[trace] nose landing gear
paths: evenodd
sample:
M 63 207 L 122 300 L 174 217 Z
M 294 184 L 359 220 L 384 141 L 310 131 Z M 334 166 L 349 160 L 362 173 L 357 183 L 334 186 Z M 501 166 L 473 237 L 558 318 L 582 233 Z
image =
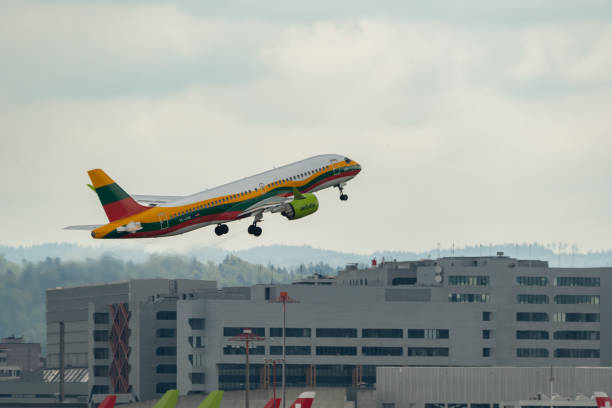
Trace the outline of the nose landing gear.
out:
M 345 201 L 348 200 L 348 195 L 343 193 L 343 185 L 337 185 L 336 187 L 338 188 L 340 193 L 340 197 L 339 197 L 341 201 Z

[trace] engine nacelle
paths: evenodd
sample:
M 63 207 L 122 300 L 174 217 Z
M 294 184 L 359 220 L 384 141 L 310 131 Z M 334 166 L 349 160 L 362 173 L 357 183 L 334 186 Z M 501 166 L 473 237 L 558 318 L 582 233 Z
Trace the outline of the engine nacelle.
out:
M 294 200 L 286 204 L 281 214 L 290 220 L 298 219 L 309 215 L 317 211 L 319 205 L 317 197 L 311 193 L 306 193 L 301 195 L 305 198 L 295 199 Z

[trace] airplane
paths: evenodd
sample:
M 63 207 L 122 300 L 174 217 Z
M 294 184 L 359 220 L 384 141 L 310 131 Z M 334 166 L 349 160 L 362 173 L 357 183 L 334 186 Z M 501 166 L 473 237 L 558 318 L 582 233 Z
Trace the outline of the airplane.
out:
M 76 225 L 63 228 L 73 230 L 90 230 L 94 239 L 133 238 L 151 238 L 177 235 L 210 225 L 216 225 L 215 232 L 218 237 L 229 232 L 227 223 L 253 216 L 253 222 L 248 228 L 248 234 L 258 237 L 263 231 L 257 224 L 262 221 L 264 212 L 279 213 L 289 220 L 294 220 L 310 215 L 318 210 L 319 204 L 315 192 L 331 187 L 339 188 L 340 200 L 346 201 L 349 196 L 342 191 L 347 182 L 355 177 L 361 170 L 360 164 L 344 156 L 328 154 L 316 156 L 187 196 L 173 196 L 129 195 L 100 168 L 88 172 L 93 185 L 89 185 L 97 194 L 110 222 L 104 225 Z
M 595 392 L 594 395 L 597 405 L 598 408 L 608 408 L 612 407 L 612 401 L 605 392 Z
M 224 391 L 220 390 L 216 390 L 216 391 L 211 392 L 206 398 L 197 408 L 219 408 L 223 398 Z
M 116 395 L 108 395 L 98 406 L 98 408 L 114 408 L 115 404 L 117 398 Z
M 308 391 L 306 392 L 302 392 L 296 399 L 290 407 L 291 408 L 311 408 L 312 404 L 313 404 L 316 393 L 312 391 Z M 267 403 L 264 408 L 279 408 L 281 400 L 280 398 L 272 398 Z

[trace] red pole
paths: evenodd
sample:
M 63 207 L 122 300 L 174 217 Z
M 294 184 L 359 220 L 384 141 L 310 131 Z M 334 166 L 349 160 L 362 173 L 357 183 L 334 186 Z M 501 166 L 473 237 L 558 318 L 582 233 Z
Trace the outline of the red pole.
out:
M 246 374 L 245 395 L 245 408 L 249 408 L 249 396 L 250 380 L 249 359 L 249 340 L 247 336 L 246 343 Z
M 277 408 L 276 403 L 276 361 L 274 361 L 273 364 L 273 388 L 274 404 L 274 408 Z

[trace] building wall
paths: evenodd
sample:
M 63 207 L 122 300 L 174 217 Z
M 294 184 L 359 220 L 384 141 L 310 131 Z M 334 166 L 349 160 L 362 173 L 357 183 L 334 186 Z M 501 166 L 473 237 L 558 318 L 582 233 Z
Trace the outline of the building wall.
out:
M 540 393 L 550 396 L 550 387 L 551 367 L 380 367 L 376 369 L 378 379 L 376 393 L 378 406 L 393 403 L 395 407 L 425 408 L 425 404 L 466 404 L 488 404 L 492 407 L 502 401 L 524 400 L 534 398 Z M 574 397 L 580 393 L 588 397 L 599 391 L 610 393 L 612 389 L 612 367 L 554 367 L 552 371 L 554 379 L 553 384 L 554 392 L 567 397 Z

